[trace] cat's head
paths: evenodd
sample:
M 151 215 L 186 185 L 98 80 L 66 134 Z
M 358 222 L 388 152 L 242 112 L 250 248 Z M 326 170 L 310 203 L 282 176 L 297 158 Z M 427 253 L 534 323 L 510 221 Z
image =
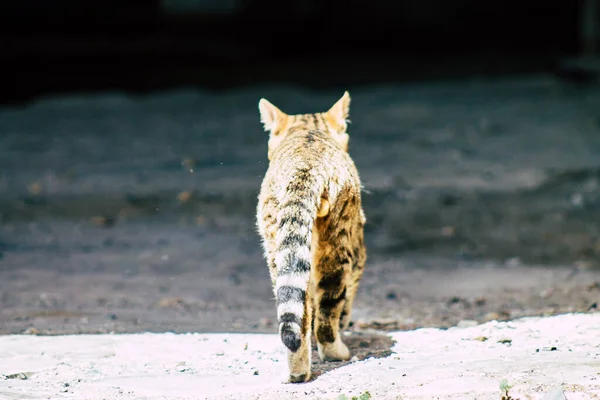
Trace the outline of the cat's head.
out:
M 270 132 L 269 147 L 269 157 L 272 152 L 281 142 L 286 136 L 290 132 L 297 129 L 308 130 L 317 130 L 329 134 L 334 140 L 344 151 L 348 151 L 348 143 L 349 137 L 347 133 L 346 134 L 349 114 L 350 96 L 347 90 L 342 97 L 327 111 L 311 114 L 304 114 L 288 115 L 264 98 L 260 99 L 259 104 L 260 117 L 266 131 Z

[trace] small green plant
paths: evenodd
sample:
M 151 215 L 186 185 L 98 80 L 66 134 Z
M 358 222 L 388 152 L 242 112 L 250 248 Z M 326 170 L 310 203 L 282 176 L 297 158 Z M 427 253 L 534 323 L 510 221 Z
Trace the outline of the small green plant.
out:
M 348 398 L 345 394 L 340 394 L 336 400 L 370 400 L 371 398 L 371 394 L 367 391 L 365 391 L 365 392 L 358 396 L 352 396 L 352 398 Z
M 510 396 L 509 391 L 513 386 L 509 384 L 507 380 L 503 379 L 500 383 L 500 388 L 502 395 L 501 400 L 519 400 Z
M 367 391 L 366 391 L 360 395 L 356 399 L 356 400 L 370 400 L 371 398 L 371 394 Z M 355 399 L 354 397 L 353 396 L 353 400 Z

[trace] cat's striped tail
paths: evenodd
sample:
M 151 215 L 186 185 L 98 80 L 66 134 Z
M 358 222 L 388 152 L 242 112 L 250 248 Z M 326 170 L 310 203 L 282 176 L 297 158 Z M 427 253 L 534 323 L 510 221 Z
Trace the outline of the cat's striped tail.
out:
M 288 185 L 284 199 L 282 199 L 278 217 L 278 227 L 276 239 L 277 250 L 275 256 L 275 263 L 278 273 L 275 285 L 279 330 L 282 341 L 289 350 L 296 352 L 302 344 L 302 338 L 310 327 L 310 322 L 306 319 L 307 292 L 310 279 L 312 258 L 311 251 L 312 230 L 320 202 L 320 191 L 312 177 L 306 172 L 297 174 L 294 180 Z

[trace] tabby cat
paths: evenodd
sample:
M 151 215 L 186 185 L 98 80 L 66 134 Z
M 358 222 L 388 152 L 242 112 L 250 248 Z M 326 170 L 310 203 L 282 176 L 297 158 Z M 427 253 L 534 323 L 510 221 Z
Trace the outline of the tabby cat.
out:
M 349 348 L 341 341 L 340 330 L 348 329 L 352 307 L 366 259 L 366 250 L 363 240 L 365 217 L 361 204 L 361 184 L 357 170 L 348 152 L 347 122 L 349 111 L 350 96 L 347 91 L 328 111 L 311 114 L 288 115 L 265 99 L 259 101 L 260 120 L 270 135 L 268 146 L 269 166 L 261 186 L 257 211 L 257 226 L 262 239 L 276 300 L 280 337 L 288 350 L 289 382 L 305 382 L 311 378 L 311 332 L 315 332 L 319 355 L 322 360 L 346 360 L 350 358 Z

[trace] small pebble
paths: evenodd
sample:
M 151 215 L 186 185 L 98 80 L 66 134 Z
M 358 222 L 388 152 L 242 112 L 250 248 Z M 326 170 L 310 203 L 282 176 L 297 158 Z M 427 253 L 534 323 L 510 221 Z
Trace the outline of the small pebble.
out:
M 178 194 L 177 198 L 179 202 L 184 203 L 188 202 L 191 198 L 192 196 L 191 192 L 187 191 L 185 191 Z
M 486 303 L 486 299 L 482 297 L 478 297 L 480 298 L 475 299 L 474 304 L 479 307 L 484 306 Z
M 18 373 L 6 375 L 3 377 L 6 379 L 29 380 L 28 379 L 34 374 L 30 372 L 20 372 L 22 373 Z
M 556 351 L 559 349 L 555 346 L 550 346 L 552 347 L 544 347 L 536 349 L 536 352 L 545 351 Z
M 178 372 L 184 372 L 188 370 L 189 368 L 187 367 L 185 362 L 180 362 L 175 366 L 175 370 Z
M 500 319 L 500 315 L 496 312 L 489 312 L 484 316 L 483 320 L 487 322 L 488 321 L 498 320 Z

